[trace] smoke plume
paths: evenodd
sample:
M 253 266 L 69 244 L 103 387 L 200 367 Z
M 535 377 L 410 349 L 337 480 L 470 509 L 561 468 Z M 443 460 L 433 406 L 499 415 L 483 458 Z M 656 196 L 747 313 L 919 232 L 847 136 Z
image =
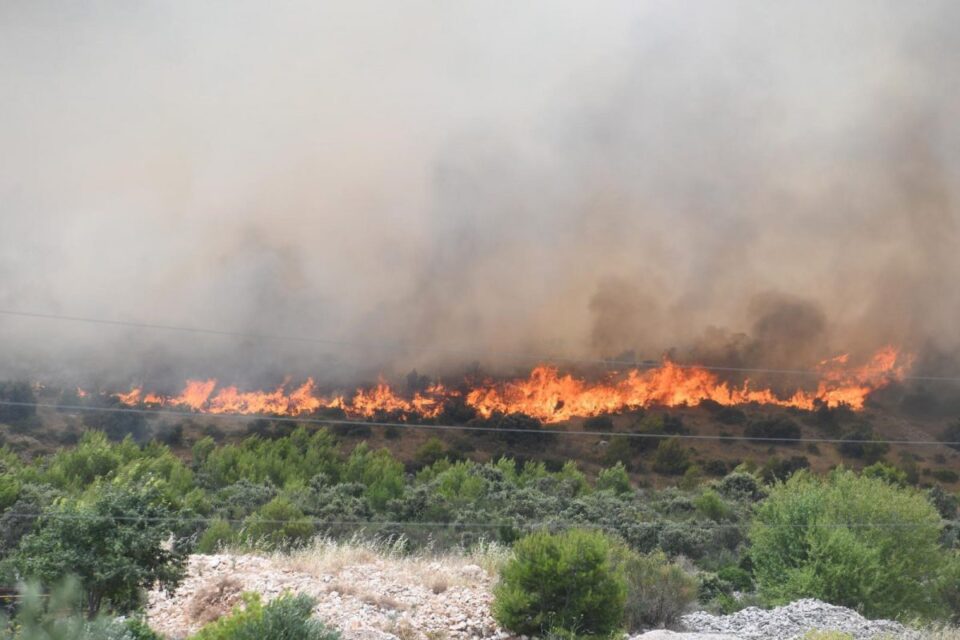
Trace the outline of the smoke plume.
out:
M 960 311 L 957 188 L 960 183 L 960 42 L 953 32 L 960 16 L 957 2 L 660 2 L 475 4 L 352 2 L 77 3 L 12 1 L 0 9 L 0 309 L 217 329 L 226 332 L 322 338 L 325 342 L 268 340 L 0 316 L 0 367 L 6 375 L 152 381 L 216 374 L 232 380 L 309 374 L 321 381 L 417 370 L 439 372 L 472 363 L 503 369 L 526 357 L 658 357 L 663 354 L 756 366 L 802 367 L 841 351 L 864 353 L 890 342 L 920 354 L 919 364 L 941 372 L 955 368 Z

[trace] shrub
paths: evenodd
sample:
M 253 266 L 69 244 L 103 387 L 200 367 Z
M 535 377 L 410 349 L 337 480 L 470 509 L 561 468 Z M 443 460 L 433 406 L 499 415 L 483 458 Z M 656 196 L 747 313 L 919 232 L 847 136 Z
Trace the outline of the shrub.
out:
M 715 419 L 722 424 L 731 425 L 743 424 L 746 420 L 746 414 L 739 409 L 732 407 L 723 407 L 714 414 Z
M 719 522 L 729 517 L 731 513 L 730 508 L 714 490 L 707 490 L 694 500 L 694 504 L 698 512 L 710 519 Z
M 947 483 L 954 483 L 960 480 L 960 475 L 956 472 L 950 469 L 936 469 L 931 472 L 932 477 L 940 482 Z
M 688 450 L 682 444 L 677 438 L 671 438 L 660 442 L 654 457 L 653 469 L 658 473 L 666 475 L 682 475 L 691 464 Z
M 838 450 L 843 456 L 862 459 L 869 464 L 879 461 L 889 450 L 889 444 L 874 442 L 875 438 L 871 426 L 865 423 L 856 426 L 842 438 L 843 442 L 838 445 Z
M 946 446 L 948 446 L 956 450 L 960 450 L 960 420 L 957 420 L 945 428 L 940 437 L 940 442 L 951 443 Z
M 645 555 L 630 552 L 626 553 L 622 563 L 627 585 L 627 593 L 625 607 L 625 623 L 628 630 L 633 631 L 653 627 L 668 627 L 673 626 L 697 598 L 699 583 L 695 576 L 688 574 L 679 564 L 670 562 L 662 550 Z
M 244 521 L 244 534 L 247 539 L 256 544 L 263 544 L 269 547 L 286 547 L 304 542 L 312 536 L 314 532 L 313 522 L 308 518 L 284 496 L 279 496 L 266 504 Z
M 855 640 L 854 636 L 848 633 L 832 630 L 825 631 L 817 630 L 810 630 L 802 638 L 802 640 Z
M 752 577 L 748 571 L 736 565 L 728 565 L 720 569 L 717 573 L 717 577 L 722 581 L 730 585 L 733 590 L 744 592 L 752 590 L 754 586 Z
M 762 479 L 768 483 L 785 480 L 797 471 L 811 467 L 809 461 L 805 456 L 792 456 L 788 459 L 783 459 L 776 457 L 769 458 L 760 469 L 759 474 Z
M 434 464 L 434 463 L 447 457 L 448 453 L 444 444 L 437 437 L 431 437 L 415 451 L 414 459 L 417 468 L 427 467 Z
M 16 423 L 30 418 L 36 414 L 36 408 L 34 404 L 37 400 L 32 387 L 28 382 L 20 381 L 0 382 L 0 400 L 17 403 L 25 403 L 21 405 L 13 404 L 0 405 L 0 423 Z
M 223 519 L 217 518 L 210 522 L 209 526 L 200 537 L 197 543 L 196 550 L 198 553 L 205 554 L 215 553 L 221 550 L 225 546 L 234 541 L 236 536 L 229 522 Z
M 500 580 L 494 590 L 493 615 L 501 625 L 519 634 L 541 635 L 553 629 L 587 635 L 607 635 L 618 629 L 623 618 L 626 586 L 621 569 L 615 566 L 611 559 L 612 543 L 601 533 L 579 530 L 570 530 L 559 534 L 534 533 L 518 541 L 514 547 L 514 557 L 502 568 Z
M 14 556 L 14 562 L 23 577 L 39 580 L 49 586 L 73 574 L 79 578 L 88 615 L 92 616 L 98 612 L 105 601 L 115 610 L 126 613 L 139 605 L 142 589 L 156 584 L 168 588 L 176 587 L 183 575 L 184 555 L 165 544 L 173 533 L 172 512 L 157 503 L 159 496 L 149 487 L 139 492 L 107 485 L 101 488 L 92 503 L 70 500 L 48 509 L 40 519 L 35 530 L 22 539 Z
M 629 477 L 623 464 L 619 462 L 612 467 L 601 470 L 598 475 L 596 486 L 597 490 L 610 490 L 618 494 L 631 492 L 631 487 Z
M 296 595 L 284 594 L 266 605 L 262 605 L 258 594 L 244 594 L 245 608 L 236 607 L 231 615 L 222 618 L 206 626 L 190 639 L 193 640 L 339 640 L 340 636 L 338 632 L 327 627 L 320 621 L 310 618 L 316 600 L 306 595 Z
M 907 473 L 891 465 L 886 464 L 882 462 L 878 462 L 864 468 L 861 473 L 866 477 L 871 478 L 877 478 L 894 485 L 903 486 L 907 485 Z
M 860 476 L 839 468 L 824 479 L 802 472 L 795 475 L 784 484 L 775 486 L 768 499 L 759 506 L 750 532 L 752 561 L 760 593 L 770 604 L 782 604 L 798 598 L 812 597 L 859 610 L 869 617 L 935 616 L 946 609 L 940 590 L 943 586 L 945 573 L 957 561 L 940 546 L 940 516 L 921 492 L 894 486 L 882 480 Z
M 766 496 L 766 491 L 752 474 L 741 471 L 734 471 L 726 476 L 716 484 L 717 491 L 726 498 L 731 500 L 755 502 Z
M 773 439 L 786 442 L 797 440 L 801 437 L 801 431 L 799 426 L 791 419 L 783 416 L 768 418 L 753 423 L 747 426 L 745 430 L 745 435 L 750 438 L 755 438 L 767 440 Z

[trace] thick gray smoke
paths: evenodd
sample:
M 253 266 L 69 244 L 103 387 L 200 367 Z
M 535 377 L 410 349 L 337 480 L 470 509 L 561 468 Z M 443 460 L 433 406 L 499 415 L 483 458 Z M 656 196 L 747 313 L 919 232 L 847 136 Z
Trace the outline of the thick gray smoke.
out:
M 960 344 L 958 209 L 960 174 L 960 5 L 955 2 L 558 2 L 522 3 L 356 2 L 62 3 L 15 0 L 0 7 L 0 308 L 327 339 L 330 345 L 241 339 L 0 316 L 0 368 L 36 377 L 63 375 L 169 380 L 208 374 L 235 378 L 314 374 L 322 380 L 417 368 L 438 371 L 472 362 L 505 367 L 519 354 L 591 358 L 629 352 L 646 359 L 672 349 L 681 356 L 768 366 L 802 366 L 838 351 L 866 352 L 890 342 L 949 363 Z

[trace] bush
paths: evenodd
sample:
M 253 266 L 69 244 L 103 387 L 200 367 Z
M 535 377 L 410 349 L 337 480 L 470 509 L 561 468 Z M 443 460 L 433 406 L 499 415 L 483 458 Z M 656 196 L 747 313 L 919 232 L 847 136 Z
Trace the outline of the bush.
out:
M 621 568 L 615 567 L 611 558 L 612 544 L 603 534 L 581 530 L 570 530 L 560 534 L 535 533 L 519 540 L 514 547 L 514 557 L 502 568 L 500 580 L 494 590 L 493 615 L 501 625 L 519 634 L 540 635 L 556 630 L 586 635 L 607 635 L 617 630 L 623 618 L 626 587 Z
M 723 407 L 714 414 L 715 419 L 722 424 L 731 425 L 743 424 L 746 420 L 746 414 L 742 411 L 733 407 Z
M 946 573 L 957 561 L 940 546 L 940 516 L 920 491 L 893 486 L 882 480 L 860 476 L 848 470 L 839 469 L 820 479 L 802 471 L 772 490 L 769 498 L 759 506 L 750 532 L 751 558 L 760 593 L 771 604 L 782 604 L 800 598 L 811 597 L 860 610 L 868 617 L 930 617 L 946 612 L 942 591 Z
M 34 404 L 37 400 L 32 387 L 28 382 L 18 381 L 0 382 L 0 399 L 7 402 L 24 403 L 23 405 L 5 404 L 0 406 L 0 423 L 17 423 L 32 417 L 36 414 L 36 408 Z
M 414 459 L 417 469 L 433 465 L 434 463 L 447 457 L 448 453 L 444 444 L 437 437 L 431 437 L 415 451 Z
M 725 583 L 729 584 L 732 589 L 741 592 L 747 592 L 752 590 L 754 586 L 752 577 L 748 571 L 736 565 L 729 565 L 720 569 L 717 573 L 717 577 Z
M 244 594 L 245 607 L 236 607 L 231 615 L 221 618 L 206 626 L 193 636 L 190 640 L 339 640 L 340 636 L 338 632 L 327 627 L 320 621 L 310 618 L 316 600 L 306 595 L 296 595 L 284 594 L 266 605 L 262 605 L 258 594 Z
M 694 500 L 694 504 L 698 512 L 704 516 L 716 522 L 720 522 L 731 515 L 731 509 L 714 490 L 707 490 Z
M 960 479 L 960 475 L 956 472 L 950 469 L 936 469 L 931 472 L 932 477 L 940 482 L 947 483 L 955 483 Z
M 610 490 L 618 494 L 627 493 L 631 491 L 631 487 L 629 477 L 623 464 L 619 462 L 612 467 L 601 470 L 598 475 L 596 486 L 597 490 Z
M 871 426 L 867 424 L 859 424 L 842 438 L 843 442 L 838 445 L 839 452 L 844 456 L 853 458 L 862 459 L 869 464 L 879 461 L 889 450 L 889 444 L 873 442 L 875 438 Z
M 691 464 L 688 450 L 684 447 L 678 439 L 671 438 L 660 442 L 654 457 L 653 469 L 658 473 L 666 475 L 682 475 Z
M 158 504 L 159 496 L 149 487 L 140 492 L 108 485 L 101 488 L 92 503 L 75 500 L 66 501 L 45 511 L 34 531 L 22 539 L 14 556 L 14 562 L 23 577 L 40 580 L 47 587 L 71 575 L 78 576 L 89 617 L 99 612 L 104 602 L 120 613 L 137 609 L 143 589 L 157 584 L 167 588 L 174 588 L 183 577 L 184 554 L 166 544 L 173 533 L 173 512 Z
M 760 469 L 759 474 L 766 484 L 785 480 L 799 470 L 809 468 L 810 464 L 807 456 L 792 456 L 788 459 L 783 459 L 776 457 L 769 458 Z
M 948 446 L 956 450 L 960 450 L 960 420 L 957 420 L 945 428 L 940 437 L 940 442 L 951 443 L 946 446 Z
M 269 547 L 287 547 L 305 542 L 314 534 L 313 522 L 307 517 L 285 497 L 279 496 L 266 504 L 244 521 L 244 534 L 247 540 L 255 544 L 263 544 Z
M 210 522 L 209 526 L 200 537 L 197 543 L 196 550 L 198 553 L 205 554 L 215 553 L 221 550 L 225 546 L 233 542 L 236 537 L 234 532 L 229 522 L 223 519 L 217 518 Z
M 696 577 L 687 573 L 679 564 L 670 562 L 662 550 L 646 555 L 627 552 L 622 564 L 627 586 L 627 593 L 625 607 L 625 623 L 628 631 L 635 631 L 652 627 L 670 627 L 679 621 L 680 616 L 696 601 L 699 588 L 699 583 Z
M 780 416 L 766 419 L 755 422 L 747 426 L 745 430 L 745 435 L 750 438 L 756 438 L 766 440 L 775 440 L 787 442 L 798 440 L 801 436 L 801 431 L 799 426 L 790 418 Z

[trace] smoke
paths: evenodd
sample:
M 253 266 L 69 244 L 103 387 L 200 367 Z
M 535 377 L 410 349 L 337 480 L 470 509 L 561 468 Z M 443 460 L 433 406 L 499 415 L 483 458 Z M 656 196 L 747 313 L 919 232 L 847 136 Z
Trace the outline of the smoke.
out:
M 473 362 L 503 368 L 531 355 L 595 358 L 631 351 L 642 359 L 663 353 L 760 366 L 804 366 L 840 351 L 863 353 L 890 342 L 925 355 L 920 361 L 940 371 L 956 366 L 960 307 L 957 194 L 960 140 L 960 44 L 952 33 L 960 6 L 947 0 L 917 7 L 895 2 L 608 3 L 586 9 L 578 2 L 460 5 L 374 3 L 90 3 L 75 6 L 14 0 L 0 10 L 0 308 L 219 329 L 227 332 L 318 337 L 329 342 L 279 341 L 0 317 L 0 366 L 6 374 L 173 383 L 186 375 L 246 379 L 311 374 L 323 382 L 409 370 L 440 371 Z

